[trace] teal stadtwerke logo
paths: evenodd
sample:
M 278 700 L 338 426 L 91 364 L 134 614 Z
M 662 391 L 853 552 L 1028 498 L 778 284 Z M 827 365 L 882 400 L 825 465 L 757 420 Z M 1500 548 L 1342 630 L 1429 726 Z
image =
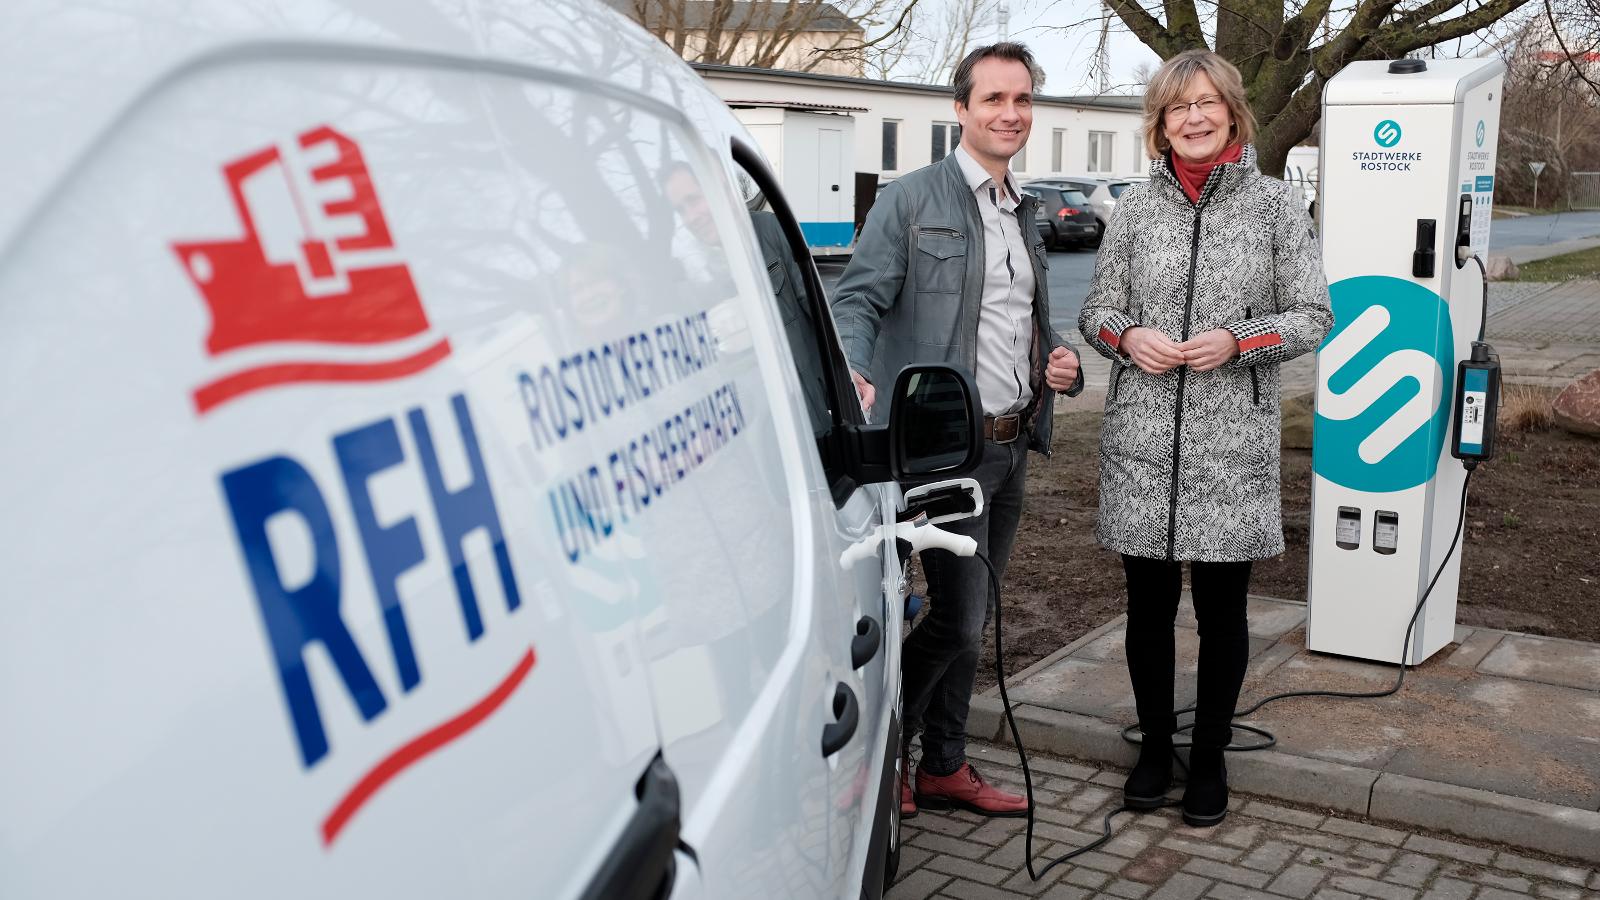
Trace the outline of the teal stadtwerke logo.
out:
M 1476 126 L 1475 136 L 1476 146 L 1480 148 L 1484 145 L 1486 134 L 1486 125 L 1484 120 L 1479 120 Z
M 1379 146 L 1389 148 L 1398 144 L 1402 135 L 1402 130 L 1398 123 L 1391 119 L 1386 119 L 1378 124 L 1374 131 L 1374 139 Z
M 1329 288 L 1336 325 L 1318 352 L 1319 394 L 1313 429 L 1313 472 L 1341 486 L 1372 493 L 1400 491 L 1426 483 L 1434 476 L 1447 430 L 1450 407 L 1441 400 L 1450 396 L 1454 377 L 1453 334 L 1449 309 L 1439 295 L 1411 281 L 1387 276 L 1359 276 L 1337 282 Z

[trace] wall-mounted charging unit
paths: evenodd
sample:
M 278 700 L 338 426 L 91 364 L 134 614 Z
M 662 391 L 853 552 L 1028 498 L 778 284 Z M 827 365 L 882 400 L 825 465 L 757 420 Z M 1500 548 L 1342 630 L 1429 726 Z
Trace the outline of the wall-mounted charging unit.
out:
M 1504 64 L 1496 59 L 1354 62 L 1329 81 L 1324 92 L 1319 202 L 1320 234 L 1336 324 L 1319 352 L 1314 436 L 1309 599 L 1307 647 L 1315 651 L 1389 662 L 1419 663 L 1453 640 L 1460 553 L 1451 553 L 1466 471 L 1453 455 L 1492 451 L 1492 427 L 1480 434 L 1471 408 L 1463 421 L 1454 410 L 1487 404 L 1489 374 L 1469 364 L 1483 319 L 1483 274 L 1470 258 L 1487 256 Z M 1441 573 L 1402 651 L 1407 625 L 1435 572 Z

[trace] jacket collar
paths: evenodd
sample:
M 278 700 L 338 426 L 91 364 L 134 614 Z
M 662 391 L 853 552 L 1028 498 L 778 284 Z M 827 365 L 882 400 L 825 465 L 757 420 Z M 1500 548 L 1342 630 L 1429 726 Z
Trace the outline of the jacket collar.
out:
M 948 154 L 935 165 L 940 166 L 953 185 L 973 200 L 972 210 L 976 213 L 976 190 L 977 184 L 969 184 L 967 172 L 957 154 L 957 149 Z M 1032 195 L 1022 191 L 1013 172 L 1007 169 L 1007 183 L 1019 199 L 1018 211 L 1020 215 L 1025 215 L 1024 221 L 1030 221 L 1033 214 L 1032 206 L 1038 201 Z M 984 179 L 990 178 L 985 172 Z
M 1200 202 L 1204 202 L 1235 190 L 1252 175 L 1257 173 L 1257 154 L 1253 144 L 1245 144 L 1240 161 L 1217 165 L 1202 189 Z M 1189 199 L 1173 170 L 1168 156 L 1164 155 L 1151 161 L 1149 169 L 1152 183 L 1162 194 L 1189 204 Z

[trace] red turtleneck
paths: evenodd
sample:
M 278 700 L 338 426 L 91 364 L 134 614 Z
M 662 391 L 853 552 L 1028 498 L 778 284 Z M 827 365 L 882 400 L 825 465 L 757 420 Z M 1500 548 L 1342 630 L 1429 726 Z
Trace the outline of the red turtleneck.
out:
M 1193 163 L 1183 158 L 1174 152 L 1170 154 L 1173 171 L 1185 192 L 1192 202 L 1198 203 L 1204 186 L 1212 171 L 1220 164 L 1238 162 L 1242 159 L 1243 144 L 1234 143 L 1229 145 L 1213 161 L 1202 163 Z

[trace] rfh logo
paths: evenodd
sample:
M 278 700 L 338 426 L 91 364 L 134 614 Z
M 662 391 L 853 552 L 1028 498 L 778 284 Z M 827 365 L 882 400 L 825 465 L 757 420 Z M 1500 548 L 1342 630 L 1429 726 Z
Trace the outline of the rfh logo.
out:
M 1382 492 L 1401 490 L 1427 482 L 1435 473 L 1447 426 L 1448 407 L 1441 400 L 1448 395 L 1454 375 L 1452 360 L 1453 336 L 1448 308 L 1436 294 L 1410 281 L 1384 276 L 1362 276 L 1338 282 L 1330 290 L 1337 325 L 1319 351 L 1319 399 L 1314 428 L 1314 472 L 1335 483 L 1361 491 Z
M 220 371 L 193 392 L 199 414 L 254 391 L 292 383 L 377 381 L 404 377 L 432 366 L 450 353 L 448 341 L 433 333 L 410 272 L 398 254 L 360 148 L 351 138 L 323 125 L 282 146 L 270 146 L 227 164 L 222 169 L 242 235 L 225 239 L 174 243 L 173 249 L 210 309 L 213 324 L 205 345 Z

